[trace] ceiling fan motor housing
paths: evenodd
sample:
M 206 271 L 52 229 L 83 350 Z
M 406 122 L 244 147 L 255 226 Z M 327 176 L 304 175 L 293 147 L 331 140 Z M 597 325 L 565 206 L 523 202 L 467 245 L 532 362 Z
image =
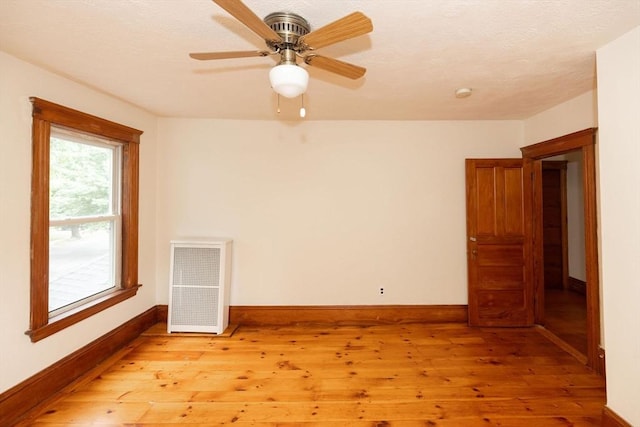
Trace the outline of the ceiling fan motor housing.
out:
M 300 53 L 301 47 L 298 43 L 298 39 L 302 36 L 310 33 L 310 25 L 304 18 L 294 13 L 286 12 L 275 12 L 268 15 L 264 18 L 264 22 L 273 30 L 281 36 L 282 42 L 274 42 L 267 40 L 267 44 L 272 50 L 283 53 L 283 62 L 291 62 L 295 63 L 295 53 Z M 292 54 L 287 56 L 288 51 Z

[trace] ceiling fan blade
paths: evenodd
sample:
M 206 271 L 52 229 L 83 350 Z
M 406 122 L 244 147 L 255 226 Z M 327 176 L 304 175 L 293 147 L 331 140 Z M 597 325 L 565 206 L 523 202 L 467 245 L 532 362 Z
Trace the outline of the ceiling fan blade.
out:
M 372 21 L 361 12 L 355 12 L 324 26 L 305 35 L 299 38 L 299 42 L 304 45 L 309 49 L 316 49 L 371 32 L 373 29 Z
M 366 68 L 332 58 L 312 54 L 305 57 L 305 63 L 312 66 L 332 72 L 351 79 L 357 79 L 363 76 L 366 72 Z
M 272 29 L 240 0 L 212 0 L 218 5 L 241 22 L 255 33 L 264 39 L 275 43 L 283 41 L 279 34 Z
M 235 58 L 254 57 L 258 56 L 262 57 L 267 56 L 271 54 L 271 52 L 265 51 L 229 51 L 225 52 L 212 52 L 190 53 L 189 56 L 194 59 L 199 60 L 207 60 L 228 59 Z

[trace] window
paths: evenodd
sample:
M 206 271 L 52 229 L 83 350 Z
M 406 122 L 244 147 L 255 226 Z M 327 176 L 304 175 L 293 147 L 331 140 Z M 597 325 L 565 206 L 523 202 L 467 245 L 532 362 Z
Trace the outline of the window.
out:
M 33 147 L 31 235 L 31 319 L 28 334 L 33 342 L 37 341 L 135 295 L 137 290 L 138 160 L 140 131 L 36 98 L 31 98 L 33 106 Z
M 119 202 L 121 175 L 121 143 L 111 143 L 107 140 L 51 126 L 50 139 L 49 184 L 49 293 L 48 309 L 50 317 L 63 313 L 119 287 L 121 219 Z

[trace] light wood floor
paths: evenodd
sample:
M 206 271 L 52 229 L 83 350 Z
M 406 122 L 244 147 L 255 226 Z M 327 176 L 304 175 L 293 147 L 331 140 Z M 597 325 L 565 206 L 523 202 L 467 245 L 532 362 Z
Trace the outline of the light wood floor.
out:
M 545 290 L 545 327 L 574 348 L 583 355 L 587 355 L 587 343 L 586 296 L 580 294 L 569 290 Z
M 130 425 L 134 426 L 171 425 L 210 426 L 224 425 L 337 426 L 599 426 L 605 397 L 604 381 L 546 339 L 535 329 L 472 329 L 460 324 L 431 325 L 363 326 L 332 327 L 312 326 L 258 328 L 240 327 L 229 337 L 143 335 L 108 361 L 66 390 L 59 400 L 44 408 L 39 417 L 25 425 L 46 426 Z

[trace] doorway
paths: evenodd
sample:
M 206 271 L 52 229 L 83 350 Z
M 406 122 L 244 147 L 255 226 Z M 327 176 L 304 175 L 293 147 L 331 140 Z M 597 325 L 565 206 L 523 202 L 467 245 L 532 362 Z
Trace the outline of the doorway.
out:
M 559 156 L 555 156 L 542 161 L 543 254 L 544 306 L 544 327 L 579 353 L 582 359 L 586 360 L 587 345 L 586 299 L 584 229 L 584 210 L 582 180 L 582 157 L 579 149 Z
M 604 361 L 600 346 L 601 337 L 600 326 L 600 295 L 597 239 L 595 159 L 596 127 L 581 131 L 521 148 L 522 155 L 526 162 L 530 164 L 533 172 L 533 213 L 532 217 L 533 245 L 532 253 L 534 262 L 533 273 L 535 323 L 545 324 L 544 262 L 543 233 L 542 160 L 574 151 L 578 151 L 582 161 L 582 172 L 581 176 L 583 189 L 584 211 L 585 280 L 586 324 L 587 345 L 586 350 L 586 364 L 604 376 Z

